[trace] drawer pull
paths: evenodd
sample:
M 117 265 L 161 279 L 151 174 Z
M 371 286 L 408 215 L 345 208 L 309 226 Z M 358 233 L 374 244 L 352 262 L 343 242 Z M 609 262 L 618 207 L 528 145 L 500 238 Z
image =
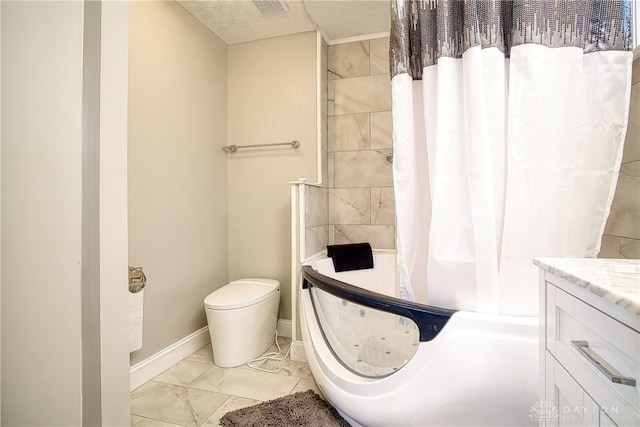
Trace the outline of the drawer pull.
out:
M 608 378 L 614 383 L 636 387 L 636 379 L 624 376 L 589 347 L 588 342 L 583 340 L 570 341 L 574 347 L 594 365 Z

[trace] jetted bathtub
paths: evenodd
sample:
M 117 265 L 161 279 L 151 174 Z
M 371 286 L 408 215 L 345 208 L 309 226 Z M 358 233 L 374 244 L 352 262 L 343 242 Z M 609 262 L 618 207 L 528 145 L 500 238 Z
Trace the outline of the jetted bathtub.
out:
M 303 267 L 303 280 L 301 296 L 301 327 L 306 356 L 315 380 L 324 395 L 352 425 L 396 427 L 405 426 L 532 426 L 538 424 L 528 417 L 537 400 L 538 364 L 538 318 L 510 317 L 441 309 L 398 299 L 395 281 L 395 255 L 391 253 L 374 253 L 374 269 L 336 273 L 330 258 L 321 259 Z

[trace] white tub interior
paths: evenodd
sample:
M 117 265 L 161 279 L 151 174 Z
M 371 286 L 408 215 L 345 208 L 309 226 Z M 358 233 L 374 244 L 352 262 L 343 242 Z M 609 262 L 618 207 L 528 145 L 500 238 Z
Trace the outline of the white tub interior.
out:
M 396 257 L 394 252 L 386 251 L 374 251 L 374 268 L 341 272 L 336 272 L 331 258 L 320 258 L 310 263 L 314 270 L 318 271 L 324 275 L 371 291 L 389 296 L 397 297 L 399 294 L 397 283 L 396 266 Z

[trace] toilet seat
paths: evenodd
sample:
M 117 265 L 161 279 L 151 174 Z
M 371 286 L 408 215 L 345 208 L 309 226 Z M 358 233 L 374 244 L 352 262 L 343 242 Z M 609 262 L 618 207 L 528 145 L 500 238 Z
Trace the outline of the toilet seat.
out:
M 204 300 L 205 308 L 215 310 L 228 310 L 246 307 L 256 304 L 269 298 L 278 292 L 279 288 L 279 281 L 270 279 L 253 279 L 250 278 L 233 281 L 208 295 Z

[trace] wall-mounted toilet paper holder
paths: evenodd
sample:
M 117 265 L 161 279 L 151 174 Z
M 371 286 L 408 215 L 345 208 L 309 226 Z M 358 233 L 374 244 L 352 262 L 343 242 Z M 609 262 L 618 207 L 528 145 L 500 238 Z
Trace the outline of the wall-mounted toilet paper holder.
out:
M 134 293 L 140 292 L 144 288 L 146 284 L 146 277 L 143 271 L 142 267 L 135 267 L 129 266 L 129 282 L 128 284 L 129 292 Z

